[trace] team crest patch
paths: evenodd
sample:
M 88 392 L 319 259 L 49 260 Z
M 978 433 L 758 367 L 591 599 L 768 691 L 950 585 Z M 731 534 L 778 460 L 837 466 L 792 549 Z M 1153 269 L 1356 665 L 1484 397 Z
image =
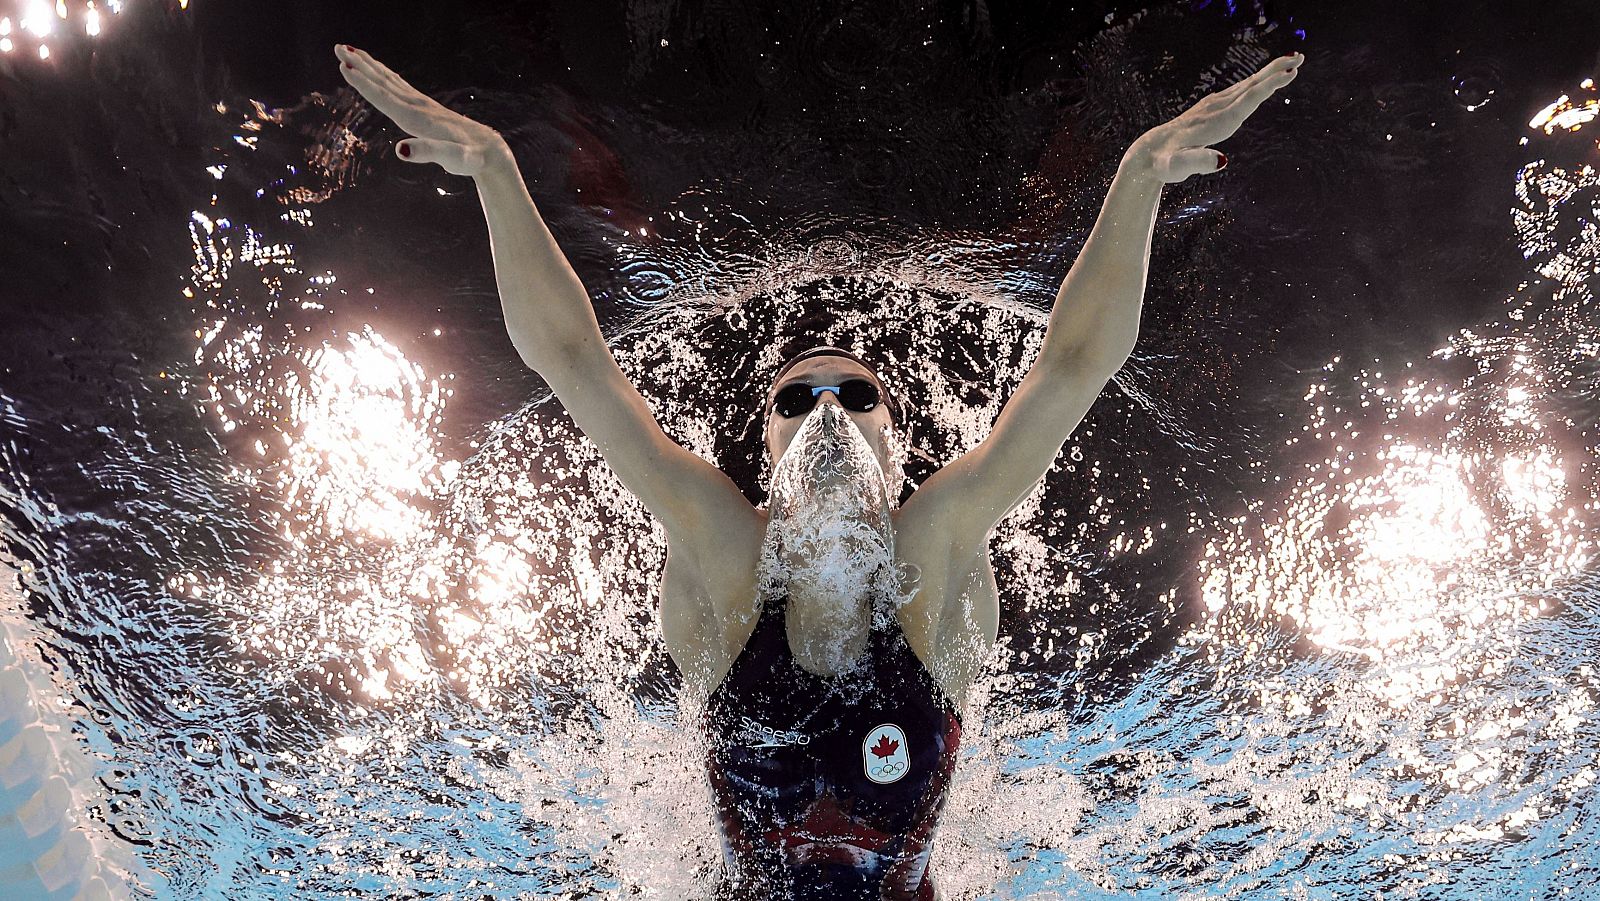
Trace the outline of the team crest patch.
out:
M 910 764 L 908 743 L 902 729 L 894 724 L 882 724 L 868 732 L 862 743 L 863 765 L 866 776 L 874 783 L 885 784 L 896 782 L 908 772 Z

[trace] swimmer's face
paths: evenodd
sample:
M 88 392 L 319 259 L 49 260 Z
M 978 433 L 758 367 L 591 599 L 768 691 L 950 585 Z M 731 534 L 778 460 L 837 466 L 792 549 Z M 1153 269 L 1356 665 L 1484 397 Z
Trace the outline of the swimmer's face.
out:
M 826 355 L 802 361 L 783 375 L 783 379 L 771 386 L 767 394 L 765 411 L 767 418 L 765 437 L 771 463 L 775 466 L 792 442 L 808 414 L 786 418 L 773 411 L 772 402 L 777 392 L 790 384 L 803 383 L 813 386 L 838 385 L 850 378 L 862 378 L 872 382 L 883 392 L 883 386 L 874 373 L 848 358 Z M 873 451 L 891 485 L 895 483 L 884 432 L 894 426 L 886 403 L 880 401 L 872 410 L 863 413 L 840 406 L 836 393 L 830 391 L 821 393 L 817 398 L 817 405 L 834 404 L 844 411 L 859 430 Z

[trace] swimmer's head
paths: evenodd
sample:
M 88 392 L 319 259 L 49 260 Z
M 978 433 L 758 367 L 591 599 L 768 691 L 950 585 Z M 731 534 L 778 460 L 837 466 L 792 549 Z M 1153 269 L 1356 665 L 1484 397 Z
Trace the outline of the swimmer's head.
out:
M 807 351 L 792 358 L 780 368 L 767 392 L 764 410 L 766 419 L 765 438 L 770 460 L 774 467 L 792 442 L 809 413 L 785 417 L 773 408 L 779 392 L 789 385 L 804 384 L 812 387 L 841 385 L 851 379 L 866 379 L 878 389 L 880 401 L 870 410 L 858 411 L 841 404 L 839 395 L 829 390 L 816 396 L 816 405 L 832 404 L 843 410 L 860 431 L 878 459 L 891 485 L 898 485 L 903 475 L 892 448 L 899 419 L 897 403 L 875 371 L 856 355 L 836 347 L 822 346 Z

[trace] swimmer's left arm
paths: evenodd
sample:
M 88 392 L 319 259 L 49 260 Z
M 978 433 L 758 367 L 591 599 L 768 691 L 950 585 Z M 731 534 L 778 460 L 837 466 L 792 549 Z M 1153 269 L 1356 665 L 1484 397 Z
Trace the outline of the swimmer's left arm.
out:
M 917 509 L 951 539 L 956 555 L 985 552 L 991 530 L 1033 490 L 1104 387 L 1132 354 L 1137 337 L 1155 217 L 1163 185 L 1220 169 L 1226 158 L 1204 145 L 1227 139 L 1270 95 L 1293 80 L 1304 57 L 1297 54 L 1277 60 L 1243 81 L 1206 97 L 1182 115 L 1143 134 L 1124 155 L 1096 223 L 1056 297 L 1038 358 L 1002 411 L 988 437 L 928 479 L 908 500 L 903 515 Z

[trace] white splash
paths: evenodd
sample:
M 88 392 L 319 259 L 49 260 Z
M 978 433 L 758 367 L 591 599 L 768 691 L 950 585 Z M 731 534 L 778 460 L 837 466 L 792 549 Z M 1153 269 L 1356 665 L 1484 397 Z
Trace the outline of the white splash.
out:
M 814 669 L 839 674 L 853 672 L 864 662 L 869 628 L 887 629 L 894 611 L 886 602 L 903 603 L 895 560 L 890 494 L 883 465 L 854 422 L 837 404 L 819 403 L 807 417 L 774 469 L 769 504 L 769 521 L 759 563 L 758 586 L 764 601 L 785 590 L 797 629 L 789 634 L 797 657 Z

